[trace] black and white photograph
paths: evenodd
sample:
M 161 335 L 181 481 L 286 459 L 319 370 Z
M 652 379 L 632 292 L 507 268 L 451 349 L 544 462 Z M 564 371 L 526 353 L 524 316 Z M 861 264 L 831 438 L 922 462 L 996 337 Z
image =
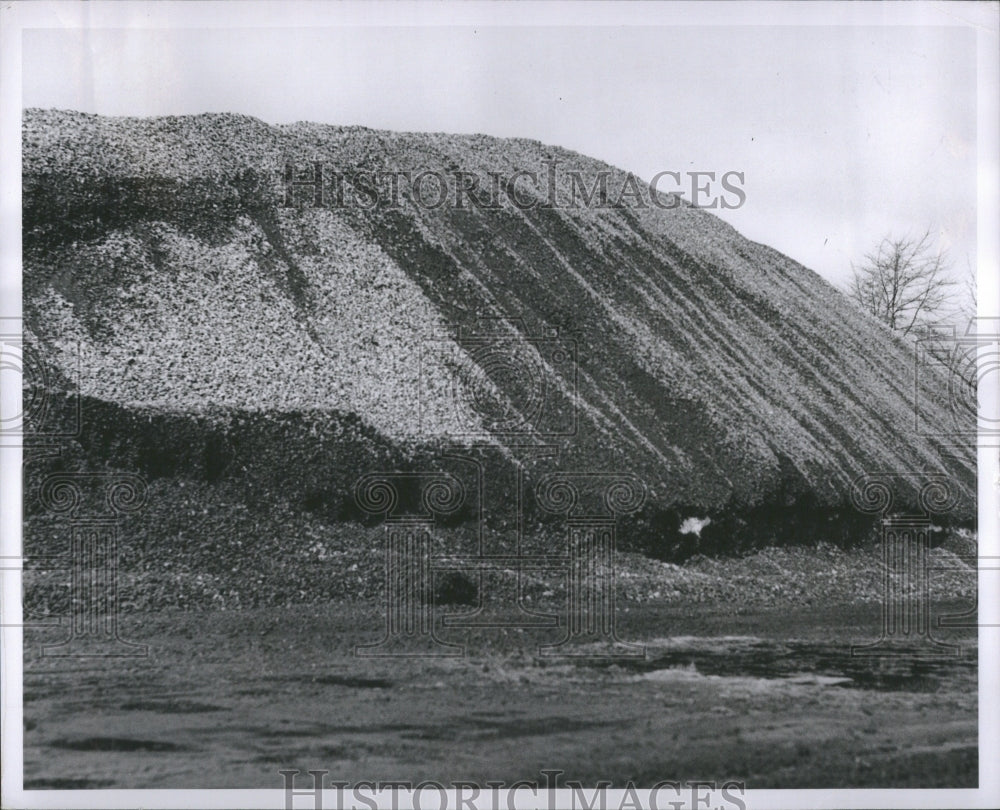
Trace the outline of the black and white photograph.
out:
M 3 807 L 655 810 L 1000 806 L 1000 398 L 1000 3 L 320 2 L 12 2 L 0 8 L 0 279 Z

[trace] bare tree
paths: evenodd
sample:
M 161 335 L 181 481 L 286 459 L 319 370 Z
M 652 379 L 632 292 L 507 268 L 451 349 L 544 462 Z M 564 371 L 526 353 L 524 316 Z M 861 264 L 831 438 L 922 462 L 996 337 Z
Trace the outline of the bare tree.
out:
M 966 264 L 966 272 L 962 280 L 962 291 L 960 295 L 960 302 L 958 308 L 958 315 L 962 322 L 960 326 L 964 327 L 975 322 L 977 315 L 977 277 L 976 270 L 967 257 Z
M 875 251 L 866 255 L 861 266 L 852 266 L 853 276 L 848 292 L 866 311 L 882 320 L 892 329 L 906 335 L 946 309 L 951 301 L 951 288 L 955 282 L 948 277 L 946 258 L 932 250 L 930 235 L 928 230 L 920 238 L 884 239 Z

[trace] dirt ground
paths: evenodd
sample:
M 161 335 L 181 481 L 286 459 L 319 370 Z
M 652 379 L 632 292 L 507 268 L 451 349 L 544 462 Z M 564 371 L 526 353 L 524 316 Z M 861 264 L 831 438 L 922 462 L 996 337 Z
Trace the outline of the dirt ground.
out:
M 465 656 L 441 658 L 359 658 L 354 647 L 379 640 L 383 621 L 378 604 L 230 612 L 171 612 L 121 617 L 120 636 L 149 646 L 146 658 L 41 658 L 38 647 L 66 635 L 60 628 L 26 630 L 24 693 L 25 788 L 280 788 L 279 769 L 324 769 L 340 780 L 537 780 L 541 769 L 562 769 L 566 779 L 650 786 L 660 779 L 736 779 L 751 788 L 880 786 L 971 787 L 978 783 L 976 650 L 972 631 L 938 631 L 961 645 L 964 656 L 936 661 L 852 657 L 850 647 L 878 637 L 878 606 L 740 612 L 649 604 L 619 613 L 618 636 L 645 646 L 641 658 L 553 658 L 538 652 L 553 631 L 442 629 L 441 638 L 466 645 Z

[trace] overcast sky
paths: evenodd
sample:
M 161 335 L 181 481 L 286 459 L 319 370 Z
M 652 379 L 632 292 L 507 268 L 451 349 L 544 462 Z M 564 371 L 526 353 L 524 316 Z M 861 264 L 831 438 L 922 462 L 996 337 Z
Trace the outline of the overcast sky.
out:
M 661 171 L 744 171 L 746 202 L 739 210 L 717 212 L 750 238 L 771 245 L 841 285 L 855 262 L 884 236 L 932 231 L 960 274 L 975 263 L 976 181 L 976 52 L 972 29 L 955 27 L 652 27 L 552 27 L 406 28 L 354 27 L 311 29 L 130 29 L 25 31 L 23 42 L 23 104 L 117 115 L 157 115 L 227 111 L 245 113 L 275 124 L 300 120 L 411 131 L 441 131 L 535 138 L 601 158 L 647 179 Z

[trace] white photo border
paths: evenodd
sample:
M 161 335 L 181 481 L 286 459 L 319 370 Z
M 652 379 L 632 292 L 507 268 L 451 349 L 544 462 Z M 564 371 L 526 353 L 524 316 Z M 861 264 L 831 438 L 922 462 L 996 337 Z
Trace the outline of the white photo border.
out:
M 768 26 L 956 26 L 975 29 L 977 42 L 978 160 L 977 262 L 979 318 L 1000 317 L 1000 41 L 998 37 L 998 4 L 991 2 L 891 2 L 878 4 L 841 2 L 517 2 L 211 2 L 23 2 L 0 7 L 0 318 L 21 317 L 21 34 L 33 28 L 262 28 L 357 26 L 559 26 L 760 26 L 764 20 Z M 285 808 L 285 793 L 281 788 L 254 790 L 23 790 L 22 644 L 20 570 L 2 570 L 0 654 L 2 661 L 2 806 L 13 808 Z M 1000 806 L 1000 769 L 987 763 L 1000 761 L 1000 579 L 995 571 L 979 571 L 979 789 L 950 790 L 884 789 L 788 790 L 755 790 L 749 785 L 744 799 L 751 810 L 770 808 L 992 808 Z M 16 447 L 0 447 L 0 557 L 17 558 L 21 551 L 21 450 Z M 1000 455 L 995 447 L 979 449 L 979 534 L 981 555 L 1000 557 Z M 1000 393 L 994 383 L 980 393 L 980 413 L 994 420 L 1000 415 Z M 518 793 L 507 807 L 533 807 L 531 795 Z M 608 804 L 614 808 L 625 792 L 608 790 Z M 335 807 L 335 792 L 324 792 L 324 807 Z M 400 808 L 411 806 L 404 796 Z

